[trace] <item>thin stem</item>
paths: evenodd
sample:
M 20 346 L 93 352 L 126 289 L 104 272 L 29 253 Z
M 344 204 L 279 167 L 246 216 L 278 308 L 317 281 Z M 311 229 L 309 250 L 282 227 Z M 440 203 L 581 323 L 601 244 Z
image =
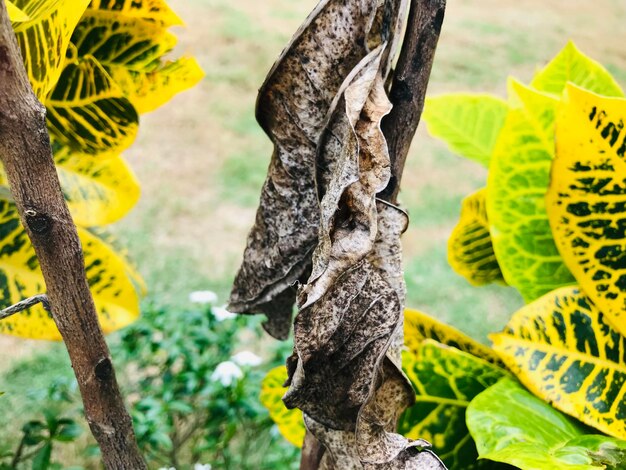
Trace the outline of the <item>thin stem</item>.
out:
M 23 300 L 7 308 L 0 311 L 0 321 L 22 311 L 41 303 L 43 307 L 46 311 L 50 312 L 50 306 L 48 298 L 46 294 L 39 294 Z

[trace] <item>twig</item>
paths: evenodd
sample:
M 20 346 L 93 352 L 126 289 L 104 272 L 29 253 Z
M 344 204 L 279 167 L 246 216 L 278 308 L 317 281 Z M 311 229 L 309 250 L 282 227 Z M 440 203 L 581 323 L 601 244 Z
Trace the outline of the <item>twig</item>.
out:
M 100 448 L 105 468 L 141 470 L 147 468 L 137 446 L 130 416 L 125 408 L 117 382 L 109 351 L 99 324 L 94 303 L 86 278 L 83 254 L 79 238 L 64 198 L 54 164 L 45 116 L 45 108 L 39 101 L 32 90 L 4 1 L 0 1 L 0 157 L 8 178 L 10 189 L 22 222 L 35 250 L 46 285 L 47 294 L 54 309 L 54 320 L 64 340 L 81 393 L 86 418 Z
M 445 13 L 446 0 L 411 0 L 410 10 L 407 27 L 399 59 L 394 74 L 389 98 L 394 106 L 390 113 L 382 122 L 382 129 L 388 143 L 391 161 L 391 178 L 389 186 L 378 196 L 382 199 L 395 204 L 400 190 L 401 179 L 409 149 L 420 120 L 435 53 Z
M 39 294 L 34 296 L 30 297 L 19 302 L 0 311 L 0 320 L 2 320 L 31 307 L 40 303 L 42 303 L 43 308 L 50 313 L 50 306 L 48 298 L 46 294 Z

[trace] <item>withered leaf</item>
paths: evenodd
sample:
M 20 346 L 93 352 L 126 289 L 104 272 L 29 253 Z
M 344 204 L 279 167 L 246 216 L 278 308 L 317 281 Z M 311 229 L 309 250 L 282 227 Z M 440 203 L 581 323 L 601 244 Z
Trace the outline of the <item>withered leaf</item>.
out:
M 319 204 L 315 187 L 315 164 L 316 146 L 332 103 L 343 81 L 358 63 L 370 52 L 370 48 L 380 46 L 389 35 L 398 18 L 391 18 L 386 5 L 378 0 L 322 0 L 301 27 L 274 66 L 260 90 L 257 103 L 257 120 L 275 145 L 254 226 L 249 236 L 243 262 L 237 275 L 231 295 L 229 309 L 242 313 L 264 313 L 273 319 L 265 325 L 268 332 L 276 337 L 285 338 L 288 331 L 295 291 L 292 287 L 294 283 L 305 276 L 311 264 L 311 254 L 317 243 L 319 216 Z M 381 25 L 380 21 L 387 21 L 390 25 Z

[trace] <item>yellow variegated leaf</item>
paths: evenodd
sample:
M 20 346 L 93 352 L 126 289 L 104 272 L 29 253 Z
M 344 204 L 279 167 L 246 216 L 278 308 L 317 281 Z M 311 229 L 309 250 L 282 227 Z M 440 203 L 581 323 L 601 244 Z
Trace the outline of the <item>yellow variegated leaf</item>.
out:
M 608 71 L 600 64 L 585 55 L 570 41 L 558 55 L 543 69 L 537 73 L 531 83 L 532 87 L 545 92 L 560 96 L 569 81 L 585 89 L 608 96 L 623 97 L 623 91 Z
M 140 114 L 152 111 L 169 101 L 176 94 L 194 86 L 202 79 L 204 73 L 194 58 L 186 57 L 170 62 L 152 72 L 136 72 L 121 66 L 109 67 L 109 71 L 114 79 L 120 86 Z
M 56 83 L 63 67 L 71 35 L 87 6 L 90 0 L 20 0 L 13 2 L 29 19 L 14 24 L 14 29 L 24 60 L 26 69 L 35 92 L 39 99 L 43 100 Z
M 173 12 L 164 0 L 94 0 L 89 4 L 89 9 L 104 16 L 107 15 L 118 18 L 129 18 L 149 20 L 160 23 L 166 26 L 182 25 L 183 21 Z
M 552 125 L 549 116 L 557 101 L 523 86 L 513 88 L 517 96 L 511 102 L 519 104 L 510 108 L 492 156 L 487 186 L 487 210 L 493 247 L 504 278 L 508 284 L 516 288 L 528 303 L 555 288 L 574 283 L 574 279 L 561 258 L 551 232 L 545 201 L 549 180 L 550 168 L 554 153 L 554 141 L 547 138 Z M 529 110 L 525 103 L 537 107 L 537 112 Z
M 9 0 L 5 0 L 6 5 L 11 22 L 15 24 L 15 23 L 27 21 L 30 19 L 28 15 Z
M 560 410 L 609 435 L 624 439 L 626 435 L 626 339 L 608 324 L 606 319 L 577 287 L 571 286 L 558 289 L 524 307 L 515 314 L 503 332 L 491 336 L 495 349 L 505 363 L 528 389 Z
M 471 284 L 479 286 L 495 282 L 504 282 L 492 245 L 486 210 L 486 189 L 484 188 L 468 196 L 463 200 L 460 219 L 457 225 L 450 236 L 448 243 L 448 261 L 452 268 L 459 274 L 467 279 Z
M 554 133 L 556 113 L 559 102 L 556 98 L 548 94 L 533 89 L 512 78 L 508 80 L 509 107 L 522 111 L 526 116 L 547 149 L 552 153 L 554 146 Z
M 118 153 L 127 148 L 135 139 L 138 128 L 138 116 L 135 109 L 101 65 L 91 57 L 84 58 L 67 64 L 57 84 L 46 103 L 48 110 L 48 128 L 52 137 L 60 143 L 69 147 L 76 152 L 90 154 L 105 153 Z
M 260 401 L 268 410 L 271 418 L 277 426 L 282 436 L 293 445 L 297 447 L 302 447 L 303 442 L 306 430 L 304 425 L 302 412 L 298 409 L 287 409 L 282 400 L 282 396 L 287 392 L 287 387 L 282 386 L 288 377 L 286 368 L 282 365 L 269 371 L 263 380 L 260 395 Z
M 431 339 L 445 345 L 454 347 L 458 349 L 493 363 L 501 363 L 496 353 L 488 347 L 474 340 L 468 336 L 452 327 L 416 310 L 410 309 L 405 309 L 404 316 L 404 339 L 405 345 L 411 353 L 418 356 L 421 345 L 426 339 Z
M 626 99 L 601 97 L 569 84 L 557 124 L 556 132 L 557 150 L 552 169 L 550 188 L 546 198 L 552 227 L 560 253 L 581 287 L 617 330 L 626 336 Z
M 110 224 L 120 219 L 130 211 L 138 201 L 140 194 L 140 187 L 137 178 L 122 156 L 116 155 L 109 157 L 104 155 L 99 158 L 69 152 L 67 148 L 62 148 L 55 156 L 59 177 L 64 195 L 76 224 L 86 227 Z
M 107 333 L 123 327 L 135 320 L 139 314 L 139 297 L 133 283 L 135 272 L 111 247 L 89 231 L 78 228 L 79 236 L 83 247 L 87 277 L 94 299 L 102 328 Z M 45 293 L 46 289 L 36 256 L 28 238 L 21 225 L 15 206 L 8 201 L 0 200 L 0 290 L 0 307 L 4 308 L 25 298 L 36 294 Z M 24 312 L 12 316 L 0 322 L 0 333 L 8 334 L 36 339 L 61 340 L 60 335 L 53 321 L 45 310 L 39 305 Z
M 159 66 L 161 57 L 171 51 L 176 44 L 176 37 L 167 31 L 166 27 L 154 21 L 138 18 L 104 14 L 99 10 L 88 9 L 72 35 L 72 43 L 76 46 L 78 57 L 92 56 L 107 69 L 116 66 L 122 66 L 129 70 L 140 71 L 152 71 Z

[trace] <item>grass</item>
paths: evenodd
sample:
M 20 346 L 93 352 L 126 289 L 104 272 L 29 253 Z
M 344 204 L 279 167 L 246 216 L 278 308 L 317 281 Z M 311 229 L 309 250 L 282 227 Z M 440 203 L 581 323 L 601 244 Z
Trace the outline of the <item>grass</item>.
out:
M 254 120 L 255 93 L 274 60 L 316 0 L 229 1 L 225 0 L 173 0 L 170 5 L 187 21 L 187 29 L 179 31 L 180 49 L 198 57 L 207 74 L 200 86 L 176 98 L 160 110 L 143 117 L 139 140 L 126 154 L 142 182 L 143 197 L 136 209 L 112 230 L 127 245 L 150 289 L 147 301 L 170 307 L 186 302 L 189 291 L 212 288 L 224 300 L 239 262 L 273 148 Z M 546 2 L 535 0 L 456 0 L 449 5 L 430 85 L 430 93 L 469 90 L 504 94 L 508 74 L 528 81 L 536 67 L 548 61 L 571 37 L 583 51 L 605 64 L 620 82 L 626 85 L 626 58 L 613 34 L 623 28 L 626 12 L 620 0 L 598 0 L 572 8 L 569 0 Z M 446 240 L 458 216 L 461 198 L 485 184 L 485 170 L 455 156 L 421 129 L 409 158 L 403 184 L 402 201 L 411 214 L 411 226 L 404 239 L 408 305 L 437 316 L 484 342 L 489 332 L 499 330 L 522 301 L 513 290 L 502 286 L 475 288 L 454 273 L 446 262 Z M 58 377 L 71 377 L 71 369 L 62 345 L 10 343 L 10 351 L 0 346 L 0 390 L 8 393 L 0 399 L 0 426 L 8 436 L 17 433 L 23 419 L 43 405 L 29 399 Z

